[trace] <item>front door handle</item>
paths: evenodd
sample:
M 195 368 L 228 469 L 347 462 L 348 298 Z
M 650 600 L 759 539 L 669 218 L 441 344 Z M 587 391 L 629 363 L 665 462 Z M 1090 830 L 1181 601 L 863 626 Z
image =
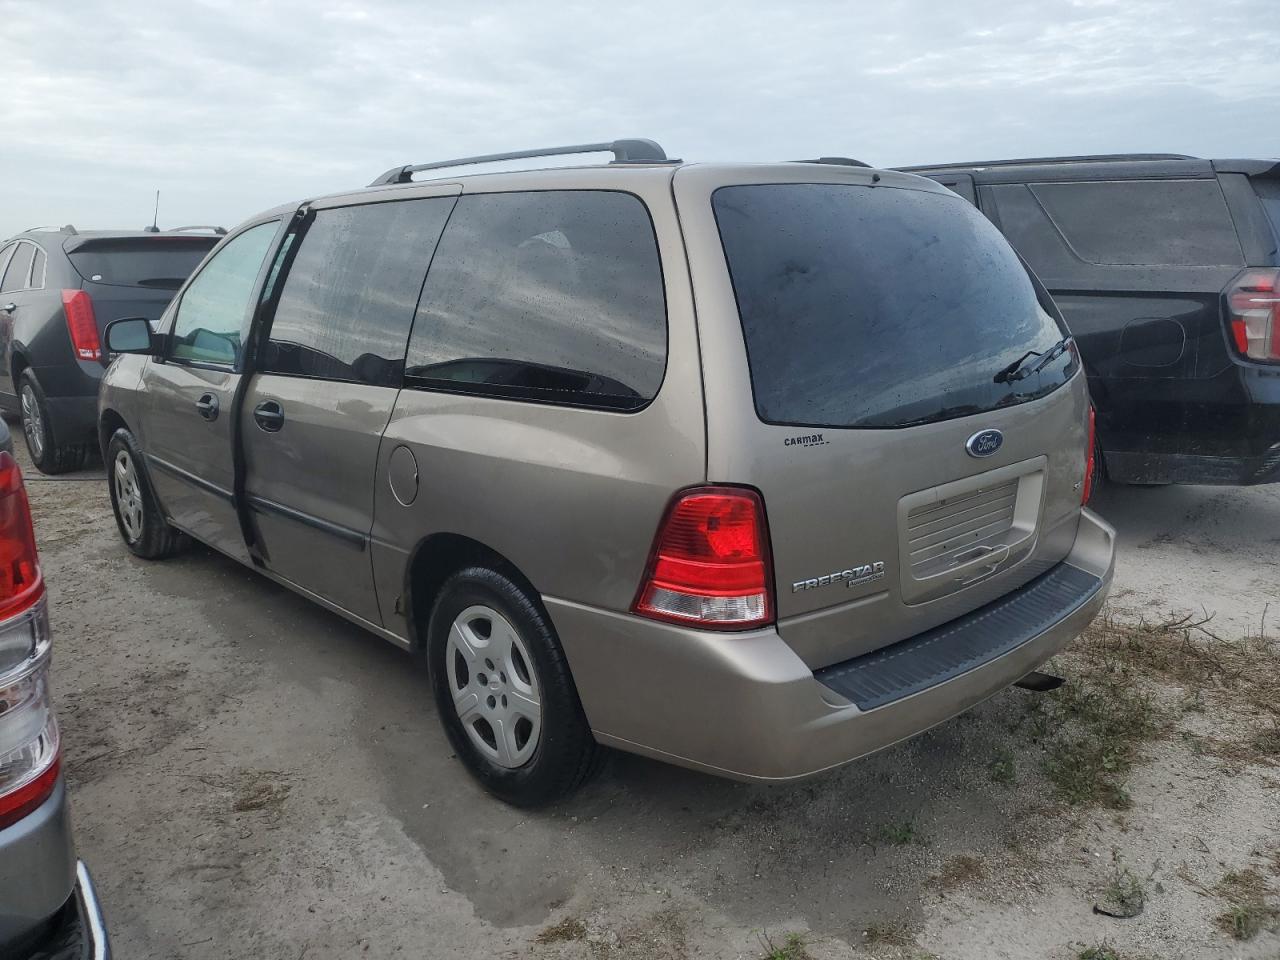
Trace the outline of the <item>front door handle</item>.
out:
M 17 308 L 17 304 L 13 302 L 9 302 L 1 307 L 0 308 L 4 313 L 12 314 Z
M 219 404 L 217 396 L 211 393 L 206 393 L 199 398 L 196 403 L 196 407 L 199 414 L 208 421 L 212 421 L 216 420 L 219 410 Z
M 282 427 L 285 419 L 283 410 L 279 402 L 272 400 L 267 400 L 258 404 L 253 411 L 253 415 L 256 422 L 261 429 L 268 432 L 278 432 Z

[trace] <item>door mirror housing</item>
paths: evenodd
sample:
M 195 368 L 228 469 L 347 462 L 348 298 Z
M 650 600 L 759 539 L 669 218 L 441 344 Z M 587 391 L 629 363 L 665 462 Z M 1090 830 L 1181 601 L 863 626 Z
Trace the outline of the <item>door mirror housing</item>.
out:
M 153 332 L 148 320 L 142 317 L 129 317 L 115 320 L 107 325 L 105 331 L 106 350 L 110 353 L 154 355 L 159 353 L 158 345 L 159 337 Z

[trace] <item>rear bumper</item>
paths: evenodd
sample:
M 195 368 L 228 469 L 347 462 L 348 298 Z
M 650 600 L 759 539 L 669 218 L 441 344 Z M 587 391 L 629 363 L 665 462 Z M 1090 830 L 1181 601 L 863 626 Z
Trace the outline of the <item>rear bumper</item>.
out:
M 73 896 L 76 879 L 76 865 L 70 825 L 65 784 L 60 776 L 51 796 L 38 808 L 12 825 L 0 831 L 0 956 L 11 957 L 10 945 L 40 935 L 49 922 Z
M 4 955 L 20 960 L 110 960 L 111 952 L 103 914 L 87 867 L 81 861 L 77 866 L 77 879 L 74 894 L 48 923 L 43 926 L 38 936 L 27 941 L 27 945 Z
M 1086 627 L 1104 603 L 1114 571 L 1114 531 L 1088 510 L 1082 512 L 1074 548 L 1064 562 L 1097 582 L 1080 601 L 1016 642 L 993 645 L 988 657 L 885 704 L 865 710 L 814 675 L 772 629 L 726 636 L 664 625 L 546 598 L 576 681 L 587 717 L 598 740 L 611 746 L 736 779 L 771 783 L 814 775 L 909 738 L 968 709 L 1037 669 Z

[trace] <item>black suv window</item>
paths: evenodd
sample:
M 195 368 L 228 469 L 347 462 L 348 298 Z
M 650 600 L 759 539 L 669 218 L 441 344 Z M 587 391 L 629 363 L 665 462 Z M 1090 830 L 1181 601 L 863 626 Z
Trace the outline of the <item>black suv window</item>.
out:
M 46 260 L 46 254 L 42 249 L 36 248 L 34 255 L 30 283 L 32 288 L 39 289 L 44 287 Z
M 1280 239 L 1280 179 L 1270 179 L 1254 178 L 1253 183 L 1273 226 L 1277 239 Z
M 1078 256 L 1092 263 L 1118 265 L 1243 265 L 1244 257 L 1219 183 L 1215 180 L 1144 181 L 1140 180 L 1030 184 L 1030 191 Z M 1018 238 L 1010 232 L 1010 240 L 1021 249 Z
M 653 227 L 643 203 L 631 194 L 601 191 L 548 191 L 464 196 L 458 202 L 433 261 L 413 329 L 405 371 L 409 385 L 559 403 L 626 409 L 639 408 L 655 395 L 663 379 L 666 357 L 665 295 Z
M 25 289 L 28 285 L 28 278 L 36 247 L 32 244 L 24 242 L 18 242 L 4 275 L 3 281 L 0 285 L 0 292 L 7 292 Z
M 217 237 L 157 236 L 147 237 L 101 238 L 86 240 L 68 253 L 68 259 L 83 278 L 92 282 L 115 285 L 151 287 L 160 289 L 177 290 L 218 241 Z
M 378 203 L 318 211 L 304 235 L 283 283 L 263 358 L 264 371 L 298 376 L 398 386 L 401 379 L 407 339 L 428 264 L 455 200 L 450 197 Z
M 208 262 L 183 293 L 174 323 L 170 354 L 174 359 L 234 365 L 239 360 L 243 325 L 256 280 L 279 226 L 277 220 L 255 226 L 228 240 Z
M 840 184 L 772 184 L 723 187 L 714 192 L 713 203 L 743 326 L 756 408 L 765 422 L 834 427 L 898 427 L 970 415 L 1043 396 L 1065 382 L 1078 367 L 1073 351 L 1063 352 L 1036 373 L 1012 381 L 995 376 L 1029 351 L 1048 353 L 1065 337 L 1058 321 L 1043 308 L 1029 275 L 1005 239 L 970 203 L 952 194 Z

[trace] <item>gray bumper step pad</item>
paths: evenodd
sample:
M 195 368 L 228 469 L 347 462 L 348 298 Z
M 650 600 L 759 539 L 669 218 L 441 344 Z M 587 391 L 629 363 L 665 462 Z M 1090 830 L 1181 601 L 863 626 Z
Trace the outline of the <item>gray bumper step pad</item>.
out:
M 1008 653 L 1041 634 L 1089 600 L 1101 588 L 1102 579 L 1063 562 L 1017 590 L 959 618 L 885 648 L 814 671 L 815 678 L 865 711 L 880 707 L 952 679 Z

